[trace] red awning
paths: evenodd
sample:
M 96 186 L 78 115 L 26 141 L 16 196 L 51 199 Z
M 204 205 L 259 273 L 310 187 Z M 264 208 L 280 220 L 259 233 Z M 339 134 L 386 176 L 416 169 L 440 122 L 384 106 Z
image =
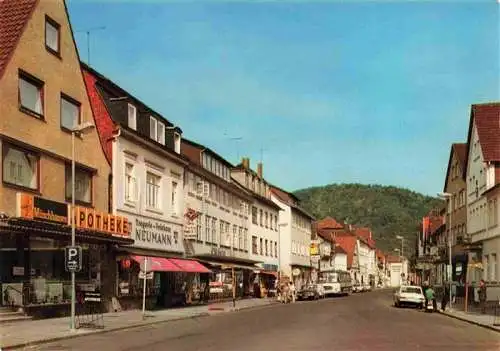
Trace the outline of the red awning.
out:
M 180 268 L 183 272 L 194 273 L 209 273 L 212 271 L 207 268 L 198 262 L 193 260 L 179 259 L 172 258 L 168 260 L 170 261 Z
M 174 272 L 182 272 L 183 270 L 168 259 L 167 258 L 151 257 L 147 257 L 147 265 L 146 270 L 149 272 L 153 271 Z M 145 256 L 132 256 L 132 259 L 140 264 L 142 270 L 144 270 L 144 266 Z

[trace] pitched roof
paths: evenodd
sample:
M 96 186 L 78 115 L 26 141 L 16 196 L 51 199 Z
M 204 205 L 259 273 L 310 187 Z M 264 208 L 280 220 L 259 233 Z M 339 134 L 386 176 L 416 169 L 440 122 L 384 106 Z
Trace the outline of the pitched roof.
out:
M 340 248 L 346 252 L 347 256 L 347 264 L 348 268 L 352 266 L 353 259 L 356 243 L 356 237 L 352 235 L 346 235 L 344 236 L 339 236 L 335 238 L 336 244 L 338 244 Z
M 470 144 L 472 133 L 472 126 L 475 124 L 477 131 L 479 142 L 483 156 L 483 161 L 500 161 L 500 102 L 493 102 L 495 103 L 473 104 L 471 108 L 467 145 L 467 150 L 466 154 L 468 155 L 470 151 Z M 468 157 L 466 157 L 466 162 L 463 172 L 465 178 L 468 164 Z
M 457 160 L 458 160 L 458 164 L 462 175 L 462 180 L 465 180 L 465 168 L 467 156 L 467 143 L 453 143 L 450 148 L 450 152 L 449 156 L 448 163 L 445 180 L 443 191 L 447 192 L 448 183 L 448 179 L 451 171 L 452 165 L 453 156 L 454 154 Z
M 13 54 L 23 32 L 39 0 L 0 0 L 0 78 L 1 78 L 9 61 Z
M 276 185 L 269 184 L 270 186 L 270 192 L 275 196 L 282 202 L 299 212 L 305 216 L 311 218 L 309 219 L 315 220 L 314 216 L 310 214 L 298 204 L 299 199 L 294 195 L 282 189 L 275 186 Z
M 333 242 L 334 241 L 333 234 L 328 230 L 321 229 L 317 229 L 317 234 L 325 240 L 331 242 Z
M 363 240 L 371 249 L 375 249 L 375 242 L 373 238 L 372 237 L 372 233 L 370 228 L 363 227 L 359 227 L 354 229 L 355 234 L 359 237 L 365 240 Z
M 344 227 L 345 226 L 341 223 L 340 223 L 335 219 L 329 216 L 323 219 L 316 221 L 318 229 L 343 229 Z

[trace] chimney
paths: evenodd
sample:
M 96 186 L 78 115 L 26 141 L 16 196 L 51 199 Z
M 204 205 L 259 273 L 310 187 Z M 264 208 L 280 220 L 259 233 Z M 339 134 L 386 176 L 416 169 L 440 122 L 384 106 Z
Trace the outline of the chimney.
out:
M 257 165 L 257 173 L 260 179 L 261 178 L 262 180 L 263 176 L 263 163 L 261 162 L 260 161 Z
M 249 169 L 250 165 L 249 162 L 250 164 L 250 159 L 245 157 L 242 157 L 242 165 L 244 169 Z

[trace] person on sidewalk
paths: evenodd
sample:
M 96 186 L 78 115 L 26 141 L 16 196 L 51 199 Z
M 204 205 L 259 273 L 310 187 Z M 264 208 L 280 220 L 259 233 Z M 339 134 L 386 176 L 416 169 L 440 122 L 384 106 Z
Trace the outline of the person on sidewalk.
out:
M 486 313 L 486 306 L 487 292 L 485 282 L 483 279 L 481 279 L 479 289 L 479 302 L 480 300 L 481 313 L 484 314 Z
M 290 282 L 289 290 L 290 290 L 291 299 L 292 303 L 295 303 L 296 301 L 296 290 L 295 286 L 293 282 Z
M 428 301 L 432 301 L 434 311 L 437 310 L 437 304 L 435 296 L 435 293 L 432 287 L 432 286 L 429 285 L 425 292 L 426 302 L 426 306 L 427 306 Z
M 449 285 L 447 284 L 445 284 L 444 291 L 442 298 L 441 304 L 441 308 L 443 312 L 446 310 L 446 307 L 449 301 L 449 292 L 450 294 Z

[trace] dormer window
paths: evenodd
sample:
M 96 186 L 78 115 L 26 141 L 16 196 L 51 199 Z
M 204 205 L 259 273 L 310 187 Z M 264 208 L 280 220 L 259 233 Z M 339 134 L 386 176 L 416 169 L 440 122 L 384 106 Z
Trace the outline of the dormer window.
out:
M 164 123 L 160 122 L 158 122 L 157 129 L 157 140 L 160 144 L 165 145 L 165 127 Z
M 156 141 L 157 139 L 157 120 L 150 116 L 150 138 Z
M 154 140 L 163 145 L 165 145 L 165 127 L 164 123 L 157 121 L 154 117 L 150 116 L 150 138 Z
M 134 105 L 130 104 L 128 104 L 128 127 L 134 130 L 136 130 L 137 126 L 136 115 L 136 108 Z
M 181 150 L 181 137 L 179 133 L 175 132 L 174 135 L 174 151 L 179 154 L 180 154 Z

